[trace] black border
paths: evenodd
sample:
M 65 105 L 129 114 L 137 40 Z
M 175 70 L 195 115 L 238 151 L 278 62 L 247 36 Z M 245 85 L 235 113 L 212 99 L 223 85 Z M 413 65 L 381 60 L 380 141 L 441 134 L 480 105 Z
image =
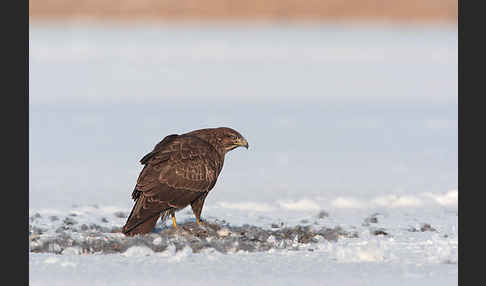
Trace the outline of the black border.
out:
M 1 15 L 2 41 L 1 47 L 3 59 L 1 67 L 2 114 L 2 158 L 3 166 L 2 183 L 8 183 L 2 185 L 2 244 L 6 249 L 7 253 L 3 255 L 7 265 L 2 273 L 12 277 L 3 277 L 8 281 L 13 281 L 17 285 L 29 285 L 29 246 L 28 235 L 29 203 L 28 199 L 29 185 L 29 94 L 29 0 L 9 1 L 2 3 Z
M 463 228 L 465 220 L 464 217 L 464 197 L 462 191 L 464 188 L 464 148 L 462 143 L 464 136 L 464 117 L 465 111 L 463 97 L 460 96 L 465 94 L 464 77 L 464 67 L 463 63 L 464 55 L 463 43 L 464 33 L 464 17 L 463 0 L 458 0 L 458 191 L 459 189 L 458 196 L 458 284 L 466 284 L 465 279 L 464 270 L 462 262 L 464 262 L 463 237 L 464 232 Z

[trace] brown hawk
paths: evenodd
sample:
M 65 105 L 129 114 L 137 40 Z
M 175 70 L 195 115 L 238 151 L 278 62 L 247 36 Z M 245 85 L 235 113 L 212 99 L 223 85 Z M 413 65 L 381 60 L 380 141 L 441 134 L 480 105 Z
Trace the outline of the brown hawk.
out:
M 175 134 L 167 136 L 155 146 L 153 150 L 140 160 L 144 167 L 139 176 L 134 190 L 132 194 L 135 204 L 122 230 L 124 234 L 131 236 L 138 234 L 148 233 L 152 231 L 160 216 L 164 221 L 170 213 L 173 225 L 176 229 L 175 212 L 191 205 L 196 221 L 200 224 L 200 217 L 205 198 L 214 186 L 223 166 L 225 154 L 229 151 L 241 146 L 248 148 L 248 142 L 238 131 L 225 127 L 195 130 L 181 135 Z

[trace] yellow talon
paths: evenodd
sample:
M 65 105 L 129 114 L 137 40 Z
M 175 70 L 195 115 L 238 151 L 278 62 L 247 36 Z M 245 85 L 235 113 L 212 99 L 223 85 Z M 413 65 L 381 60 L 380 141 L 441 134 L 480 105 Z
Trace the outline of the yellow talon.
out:
M 174 213 L 171 213 L 172 219 L 173 227 L 177 229 L 178 227 L 176 222 L 175 215 Z

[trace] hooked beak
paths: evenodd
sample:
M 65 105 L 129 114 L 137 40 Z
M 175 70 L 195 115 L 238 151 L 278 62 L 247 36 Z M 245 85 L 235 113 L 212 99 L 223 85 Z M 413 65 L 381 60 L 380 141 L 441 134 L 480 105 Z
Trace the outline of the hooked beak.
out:
M 244 147 L 247 149 L 249 148 L 249 145 L 246 139 L 244 138 L 239 138 L 235 143 L 236 145 Z

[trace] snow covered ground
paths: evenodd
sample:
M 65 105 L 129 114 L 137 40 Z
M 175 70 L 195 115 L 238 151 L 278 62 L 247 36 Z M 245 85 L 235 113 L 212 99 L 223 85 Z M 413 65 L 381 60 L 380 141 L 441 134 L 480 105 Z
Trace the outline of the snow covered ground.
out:
M 60 25 L 44 23 L 32 25 L 30 31 L 30 227 L 29 273 L 31 285 L 148 285 L 164 283 L 220 285 L 457 285 L 458 241 L 457 198 L 457 29 L 453 27 L 394 26 L 386 28 L 330 25 L 312 26 L 144 26 L 111 25 L 105 26 Z M 127 238 L 117 234 L 132 206 L 130 195 L 141 167 L 137 161 L 166 135 L 210 126 L 230 126 L 240 131 L 250 142 L 250 150 L 238 149 L 228 154 L 221 177 L 206 201 L 202 217 L 219 230 L 200 237 L 196 231 L 173 232 L 164 222 L 157 225 L 155 232 L 142 238 Z M 179 223 L 190 226 L 194 219 L 189 209 L 177 213 Z

